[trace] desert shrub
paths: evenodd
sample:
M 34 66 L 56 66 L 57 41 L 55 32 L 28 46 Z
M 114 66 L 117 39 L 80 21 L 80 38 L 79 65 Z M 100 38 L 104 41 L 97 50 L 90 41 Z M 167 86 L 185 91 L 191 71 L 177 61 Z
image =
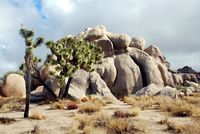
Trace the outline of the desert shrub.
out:
M 123 118 L 136 117 L 140 112 L 140 108 L 134 108 L 130 109 L 128 111 L 118 110 L 114 111 L 114 115 L 112 116 L 119 118 Z
M 175 116 L 184 117 L 188 116 L 192 116 L 196 111 L 195 107 L 192 105 L 186 102 L 187 101 L 179 100 L 180 101 L 176 100 L 168 99 L 167 101 L 165 100 L 160 100 L 159 105 L 159 109 L 164 112 L 168 112 Z
M 94 130 L 95 129 L 91 126 L 86 126 L 85 128 L 84 126 L 83 133 L 81 134 L 93 134 Z
M 75 115 L 74 119 L 75 117 L 75 121 L 76 119 L 79 123 L 78 127 L 81 131 L 82 130 L 87 126 L 95 127 L 104 128 L 108 125 L 107 124 L 109 118 L 105 113 L 101 112 L 97 112 L 95 113 L 90 115 L 86 114 L 79 114 Z
M 176 133 L 181 133 L 183 131 L 183 127 L 174 123 L 175 122 L 167 122 L 166 125 L 167 125 L 167 129 L 166 130 Z
M 164 124 L 168 124 L 167 123 L 169 119 L 167 118 L 163 118 L 165 119 L 160 120 L 158 123 L 162 125 Z
M 78 114 L 76 115 L 75 116 L 75 121 L 76 119 L 79 123 L 78 128 L 82 130 L 86 127 L 84 126 L 90 126 L 91 125 L 92 117 L 84 114 Z
M 104 96 L 101 101 L 102 105 L 104 105 L 104 106 L 108 104 L 112 104 L 114 102 L 112 98 Z
M 65 109 L 65 105 L 60 102 L 53 102 L 55 103 L 51 104 L 50 108 L 51 106 L 51 109 L 55 110 L 58 109 Z
M 98 102 L 87 102 L 79 106 L 79 112 L 84 113 L 91 113 L 89 114 L 100 111 L 102 107 L 102 104 Z
M 113 133 L 120 134 L 129 133 L 144 132 L 145 130 L 145 124 L 141 124 L 135 121 L 135 123 L 132 119 L 128 118 L 110 118 L 108 121 L 107 127 L 108 133 Z
M 99 127 L 103 128 L 106 127 L 107 123 L 108 123 L 108 119 L 109 119 L 108 115 L 103 112 L 98 112 L 92 115 L 93 119 L 93 122 L 92 123 L 94 127 Z
M 127 117 L 134 117 L 138 116 L 141 110 L 140 108 L 136 107 L 131 109 L 127 112 L 126 113 Z
M 47 118 L 43 115 L 44 114 L 38 111 L 35 111 L 31 113 L 30 119 L 38 120 L 42 120 Z
M 200 106 L 200 97 L 196 96 L 184 96 L 182 99 L 186 101 L 191 104 L 198 106 Z
M 138 107 L 142 110 L 146 109 L 147 108 L 152 106 L 155 102 L 155 98 L 150 96 L 130 96 L 128 97 L 124 97 L 124 102 L 133 106 L 134 107 Z
M 114 115 L 113 116 L 117 118 L 126 118 L 126 113 L 124 111 L 120 110 L 116 110 L 115 112 L 114 110 Z
M 69 103 L 68 101 L 67 108 L 69 110 L 79 109 L 78 108 L 78 106 L 76 102 L 70 101 Z
M 20 98 L 14 97 L 4 97 L 6 98 L 2 98 L 0 102 L 0 111 L 4 112 L 17 111 L 23 111 L 24 109 L 24 100 Z
M 87 97 L 85 97 L 81 99 L 81 102 L 88 102 L 89 100 L 89 98 Z
M 0 117 L 0 123 L 3 124 L 10 124 L 15 122 L 16 120 L 12 118 L 2 117 Z

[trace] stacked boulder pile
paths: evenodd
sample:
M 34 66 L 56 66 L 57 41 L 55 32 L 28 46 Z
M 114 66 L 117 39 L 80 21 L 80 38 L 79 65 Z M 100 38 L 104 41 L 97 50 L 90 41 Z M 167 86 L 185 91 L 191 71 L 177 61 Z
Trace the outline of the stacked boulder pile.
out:
M 124 96 L 133 94 L 138 95 L 164 95 L 174 97 L 180 94 L 187 94 L 195 92 L 200 91 L 200 86 L 198 83 L 199 80 L 195 74 L 191 73 L 182 73 L 170 71 L 170 65 L 157 46 L 151 45 L 145 49 L 145 39 L 138 37 L 131 37 L 126 34 L 120 33 L 116 33 L 108 32 L 104 26 L 97 26 L 93 28 L 88 28 L 84 31 L 74 36 L 76 38 L 82 38 L 99 46 L 103 49 L 104 55 L 103 64 L 99 65 L 96 65 L 96 72 L 87 72 L 84 70 L 80 70 L 76 72 L 71 84 L 69 91 L 70 95 L 76 98 L 81 98 L 90 93 L 96 93 L 102 96 L 108 96 L 113 97 L 120 98 Z M 45 68 L 43 67 L 40 72 L 43 80 L 53 89 L 56 94 L 58 94 L 59 90 L 58 80 L 55 78 L 51 78 L 48 74 L 48 72 L 55 68 L 51 67 Z M 36 82 L 36 90 L 32 92 L 32 100 L 37 99 L 37 97 L 47 97 L 48 94 L 41 84 Z M 181 91 L 176 85 L 184 85 L 186 84 L 188 88 L 181 88 Z

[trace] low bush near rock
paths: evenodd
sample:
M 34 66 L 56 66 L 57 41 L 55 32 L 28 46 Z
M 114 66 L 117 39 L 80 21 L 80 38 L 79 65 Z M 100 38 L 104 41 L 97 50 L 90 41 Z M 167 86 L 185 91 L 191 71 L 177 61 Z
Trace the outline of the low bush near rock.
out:
M 2 117 L 0 117 L 0 124 L 10 124 L 15 122 L 16 120 L 12 118 Z
M 42 120 L 47 118 L 43 115 L 44 114 L 38 111 L 35 111 L 31 113 L 30 119 L 38 120 Z
M 167 101 L 165 100 L 161 101 L 163 100 L 160 100 L 159 105 L 159 109 L 164 112 L 168 112 L 175 116 L 181 117 L 192 116 L 196 111 L 195 107 L 194 106 L 190 104 L 185 101 L 179 100 L 175 101 L 177 100 L 168 99 Z
M 68 101 L 67 108 L 69 110 L 79 109 L 78 108 L 78 106 L 76 102 L 70 101 L 69 103 Z
M 79 106 L 79 112 L 82 113 L 92 113 L 100 111 L 102 107 L 102 104 L 98 102 L 89 102 L 85 103 Z
M 4 98 L 5 97 L 1 98 L 0 103 L 0 112 L 4 112 L 17 111 L 23 111 L 24 109 L 24 100 L 16 97 L 6 97 Z
M 117 110 L 115 111 L 113 116 L 117 118 L 123 118 L 136 117 L 140 112 L 140 108 L 133 108 L 131 109 L 127 110 L 129 111 Z
M 138 107 L 143 110 L 147 108 L 152 106 L 155 102 L 155 97 L 147 96 L 138 96 L 140 97 L 136 96 L 132 96 L 128 97 L 124 97 L 124 102 L 128 104 L 133 105 L 133 107 Z
M 51 106 L 50 106 L 52 110 L 61 109 L 65 109 L 65 105 L 59 102 L 53 102 L 55 103 L 51 104 Z
M 182 126 L 178 125 L 173 122 L 167 122 L 166 125 L 167 125 L 167 129 L 165 129 L 174 133 L 181 133 L 183 130 Z
M 145 124 L 138 122 L 140 121 L 135 121 L 131 119 L 127 118 L 110 118 L 108 121 L 107 128 L 107 132 L 110 134 L 110 133 L 113 134 L 121 134 L 128 133 L 132 134 L 133 132 L 133 134 L 137 132 L 145 132 Z

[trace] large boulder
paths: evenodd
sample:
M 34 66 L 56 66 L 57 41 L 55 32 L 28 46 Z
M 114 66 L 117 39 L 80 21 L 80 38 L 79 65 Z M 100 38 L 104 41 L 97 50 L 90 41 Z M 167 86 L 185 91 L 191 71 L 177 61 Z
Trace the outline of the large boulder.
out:
M 85 91 L 77 87 L 72 84 L 70 84 L 70 87 L 68 93 L 71 97 L 78 99 L 82 99 L 82 98 L 86 97 Z
M 162 54 L 159 48 L 156 46 L 150 45 L 152 46 L 150 46 L 147 48 L 143 50 L 155 59 L 155 60 L 163 64 L 168 68 L 169 68 L 170 64 L 169 63 L 166 59 Z
M 200 84 L 194 82 L 188 81 L 186 79 L 185 84 L 185 86 L 190 86 L 195 88 L 196 89 L 200 88 Z
M 142 74 L 143 82 L 144 86 L 146 86 L 152 83 L 153 83 L 159 86 L 164 86 L 164 82 L 163 81 L 162 76 L 159 69 L 158 68 L 155 63 L 151 56 L 150 56 L 146 53 L 145 52 L 135 48 L 130 48 L 129 46 L 128 50 L 128 54 L 130 55 L 140 68 Z
M 139 90 L 134 94 L 138 96 L 144 95 L 147 96 L 153 96 L 157 94 L 157 93 L 161 91 L 162 88 L 153 83 Z
M 104 35 L 106 34 L 106 28 L 103 26 L 97 26 L 94 28 L 90 28 L 86 30 L 82 36 L 85 40 L 90 41 L 92 41 L 98 39 Z
M 166 66 L 159 62 L 155 61 L 155 62 L 157 65 L 158 69 L 159 69 L 162 76 L 163 81 L 165 86 L 172 86 L 173 88 L 174 84 L 174 81 L 172 75 L 172 73 L 168 71 L 168 68 Z
M 113 84 L 116 78 L 117 74 L 117 70 L 114 63 L 114 58 L 110 57 L 108 57 L 104 59 L 102 64 L 97 66 L 97 72 L 105 82 L 110 89 L 113 87 Z
M 115 49 L 120 49 L 118 50 L 122 49 L 126 49 L 129 45 L 131 41 L 131 38 L 126 34 L 120 34 L 116 33 L 106 32 L 106 34 L 110 40 L 111 40 L 113 44 Z
M 176 98 L 176 97 L 178 93 L 177 89 L 175 88 L 169 87 L 171 86 L 167 86 L 163 88 L 157 95 L 166 96 L 173 97 L 171 98 Z
M 110 40 L 106 35 L 104 35 L 98 39 L 97 39 L 93 41 L 96 45 L 97 43 L 97 46 L 101 47 L 104 53 L 104 57 L 112 56 L 114 53 L 114 49 L 113 44 Z
M 110 90 L 107 86 L 106 84 L 101 78 L 97 72 L 91 72 L 90 75 L 90 81 L 89 79 L 90 87 L 91 89 L 89 90 L 92 90 L 93 93 L 98 93 L 102 96 L 105 96 L 110 98 L 114 100 L 116 100 L 116 99 L 113 95 Z
M 182 85 L 183 83 L 183 79 L 181 74 L 174 73 L 173 75 L 172 73 L 172 77 L 174 81 L 174 84 L 178 85 Z
M 22 76 L 18 74 L 9 74 L 6 78 L 3 84 L 1 91 L 2 95 L 8 97 L 12 96 L 24 98 L 26 97 L 26 88 L 25 81 L 23 77 L 24 76 Z
M 86 71 L 82 69 L 79 70 L 78 69 L 75 73 L 71 82 L 71 84 L 82 90 L 84 91 L 82 92 L 86 92 L 89 87 L 89 72 Z
M 113 86 L 113 88 L 111 88 L 112 93 L 118 98 L 129 94 L 135 93 L 137 90 L 142 88 L 143 86 L 142 76 L 139 68 L 131 58 L 130 56 L 126 54 L 122 54 L 115 57 L 114 61 L 117 71 L 117 76 L 115 82 Z
M 183 73 L 182 75 L 184 83 L 186 81 L 190 81 L 198 83 L 198 80 L 195 74 L 191 74 Z
M 42 80 L 45 81 L 49 78 L 53 77 L 51 75 L 52 71 L 53 73 L 54 71 L 55 75 L 59 75 L 60 73 L 60 71 L 56 71 L 56 69 L 55 69 L 57 65 L 49 65 L 42 67 L 40 71 L 40 75 Z M 56 58 L 55 56 L 54 58 Z
M 134 47 L 138 49 L 143 50 L 145 45 L 145 40 L 142 38 L 137 37 L 133 37 L 132 39 L 131 37 L 131 41 L 129 47 Z

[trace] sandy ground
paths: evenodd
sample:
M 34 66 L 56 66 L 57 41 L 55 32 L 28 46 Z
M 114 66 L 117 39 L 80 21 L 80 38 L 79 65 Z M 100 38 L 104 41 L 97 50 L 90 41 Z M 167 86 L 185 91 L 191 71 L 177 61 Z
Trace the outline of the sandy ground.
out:
M 30 113 L 35 112 L 35 111 L 40 112 L 47 117 L 43 120 L 24 119 L 23 116 L 23 112 L 18 112 L 0 113 L 0 117 L 4 117 L 15 118 L 17 121 L 11 124 L 7 125 L 0 124 L 0 134 L 31 134 L 34 129 L 35 126 L 38 125 L 42 134 L 67 134 L 70 127 L 73 127 L 78 122 L 73 119 L 73 117 L 77 112 L 77 110 L 50 110 L 50 105 L 37 105 L 35 104 L 30 106 Z M 161 120 L 165 119 L 165 114 L 162 113 L 158 111 L 153 108 L 149 108 L 151 109 L 145 110 L 140 112 L 139 116 L 135 117 L 134 120 L 136 120 L 140 122 L 142 126 L 146 128 L 144 133 L 149 134 L 169 134 L 169 132 L 165 131 L 166 127 L 165 125 L 160 125 L 158 122 Z M 103 111 L 104 111 L 111 116 L 116 109 L 120 109 L 127 110 L 131 108 L 131 106 L 124 103 L 121 103 L 117 104 L 110 104 L 103 107 Z M 190 118 L 186 118 L 170 117 L 169 120 L 171 120 L 177 123 L 183 124 L 186 122 L 190 122 Z M 95 131 L 94 134 L 97 134 L 97 131 Z

